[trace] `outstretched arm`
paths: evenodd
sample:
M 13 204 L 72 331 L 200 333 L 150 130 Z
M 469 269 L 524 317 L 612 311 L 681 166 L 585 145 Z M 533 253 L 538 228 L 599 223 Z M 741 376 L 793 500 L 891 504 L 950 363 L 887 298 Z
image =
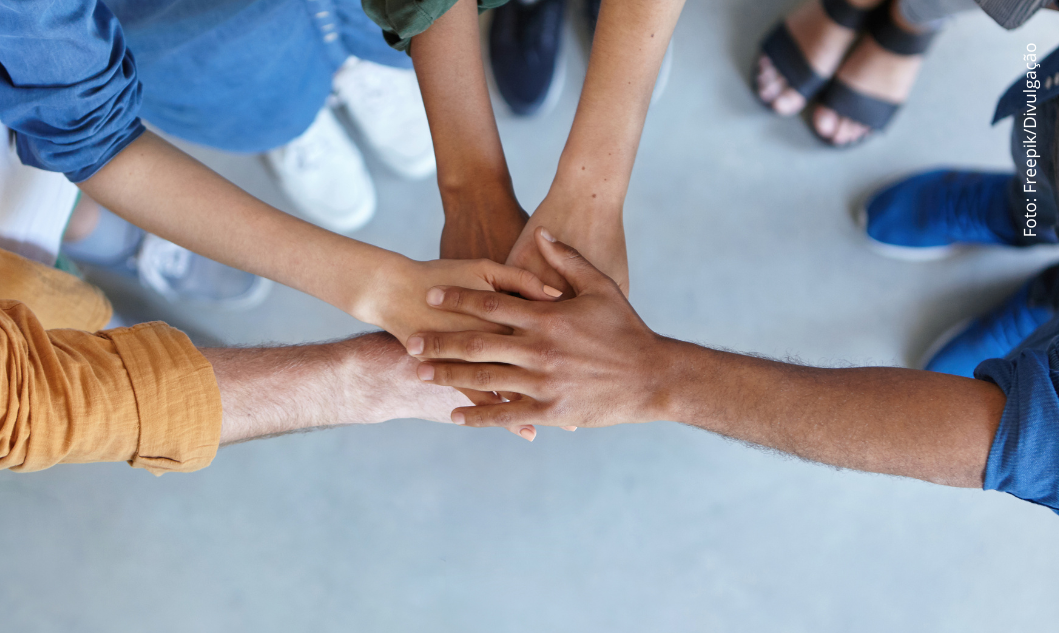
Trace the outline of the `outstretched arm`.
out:
M 533 233 L 538 226 L 547 226 L 557 238 L 579 249 L 628 294 L 628 268 L 622 219 L 622 208 L 655 82 L 667 47 L 685 0 L 602 0 L 588 68 L 574 121 L 550 191 L 531 218 L 508 259 L 507 263 L 531 270 L 551 285 L 567 290 L 561 276 L 551 269 L 535 248 Z
M 416 363 L 393 337 L 384 333 L 372 333 L 335 343 L 254 349 L 203 349 L 202 353 L 212 366 L 220 392 L 223 414 L 220 438 L 221 445 L 316 428 L 352 424 L 377 423 L 393 419 L 412 418 L 448 422 L 452 406 L 466 405 L 470 402 L 456 390 L 424 384 L 415 377 Z
M 421 294 L 436 283 L 465 283 L 480 289 L 503 289 L 544 300 L 552 299 L 534 275 L 487 261 L 463 262 L 416 262 L 400 255 L 321 229 L 259 201 L 156 135 L 146 132 L 79 186 L 95 200 L 132 223 L 195 252 L 225 264 L 278 281 L 322 299 L 365 322 L 382 327 L 402 340 L 428 322 L 446 330 L 491 326 L 466 316 L 440 318 L 422 307 Z
M 515 198 L 488 92 L 479 44 L 478 15 L 475 0 L 460 0 L 426 30 L 413 38 L 410 49 L 429 120 L 438 168 L 438 181 L 445 213 L 445 223 L 441 240 L 441 257 L 464 259 L 484 257 L 503 264 L 528 219 Z
M 982 487 L 984 467 L 1007 399 L 992 383 L 930 372 L 893 368 L 825 369 L 799 366 L 705 348 L 656 335 L 642 322 L 614 284 L 570 247 L 549 241 L 538 231 L 538 245 L 548 263 L 573 284 L 577 297 L 554 305 L 456 288 L 431 289 L 427 301 L 439 309 L 478 315 L 513 328 L 511 336 L 482 333 L 418 334 L 408 340 L 408 351 L 424 361 L 417 372 L 428 383 L 519 392 L 526 397 L 509 403 L 456 409 L 452 418 L 473 427 L 526 424 L 601 426 L 666 418 L 838 467 L 907 476 L 954 486 Z M 439 359 L 462 359 L 476 364 L 454 364 Z

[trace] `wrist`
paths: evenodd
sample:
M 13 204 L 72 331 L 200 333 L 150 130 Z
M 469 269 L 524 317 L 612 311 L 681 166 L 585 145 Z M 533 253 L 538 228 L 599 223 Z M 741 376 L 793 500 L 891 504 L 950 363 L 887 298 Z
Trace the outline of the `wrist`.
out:
M 707 360 L 702 356 L 713 351 L 693 344 L 660 336 L 656 349 L 652 351 L 652 357 L 657 361 L 652 364 L 655 378 L 649 405 L 644 413 L 647 419 L 691 423 L 694 416 L 689 413 L 697 408 L 691 400 L 694 394 L 702 392 L 702 383 L 708 376 L 702 365 Z
M 510 175 L 505 164 L 498 165 L 487 162 L 476 162 L 458 167 L 438 170 L 438 186 L 446 212 L 449 213 L 449 203 L 485 199 L 492 197 L 514 197 L 513 187 Z
M 382 249 L 377 250 L 366 265 L 345 270 L 355 270 L 360 278 L 360 283 L 350 285 L 354 290 L 349 298 L 345 311 L 360 321 L 386 329 L 385 323 L 387 316 L 387 301 L 392 294 L 391 290 L 395 283 L 402 284 L 401 280 L 410 278 L 410 270 L 416 262 L 400 254 Z

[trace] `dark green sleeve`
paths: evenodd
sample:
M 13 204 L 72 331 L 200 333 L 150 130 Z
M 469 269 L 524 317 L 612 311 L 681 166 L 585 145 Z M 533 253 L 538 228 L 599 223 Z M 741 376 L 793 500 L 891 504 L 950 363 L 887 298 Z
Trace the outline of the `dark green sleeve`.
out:
M 367 16 L 381 27 L 385 39 L 390 46 L 398 50 L 407 51 L 411 38 L 425 31 L 433 22 L 447 11 L 455 4 L 456 0 L 362 0 L 362 7 Z M 505 4 L 509 0 L 477 0 L 480 12 Z

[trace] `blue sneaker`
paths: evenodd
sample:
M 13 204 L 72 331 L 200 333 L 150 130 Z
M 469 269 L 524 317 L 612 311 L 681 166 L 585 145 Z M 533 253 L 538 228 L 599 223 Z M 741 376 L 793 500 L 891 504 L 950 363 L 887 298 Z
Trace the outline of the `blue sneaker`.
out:
M 960 323 L 940 337 L 923 357 L 929 359 L 923 369 L 973 378 L 973 371 L 983 360 L 1005 357 L 1017 347 L 1041 325 L 1051 320 L 1056 314 L 1056 303 L 1059 298 L 1059 265 L 1046 269 L 1020 288 L 1016 293 L 1001 305 L 973 320 Z
M 912 176 L 875 193 L 861 211 L 859 220 L 875 248 L 882 254 L 901 259 L 922 261 L 948 256 L 959 244 L 993 244 L 1016 245 L 1015 228 L 1009 209 L 1009 190 L 1014 180 L 1013 174 L 937 170 Z
M 490 62 L 498 91 L 513 113 L 523 116 L 545 113 L 557 103 L 565 76 L 565 67 L 560 62 L 560 47 L 566 0 L 540 0 L 530 3 L 513 0 L 494 10 L 489 37 Z

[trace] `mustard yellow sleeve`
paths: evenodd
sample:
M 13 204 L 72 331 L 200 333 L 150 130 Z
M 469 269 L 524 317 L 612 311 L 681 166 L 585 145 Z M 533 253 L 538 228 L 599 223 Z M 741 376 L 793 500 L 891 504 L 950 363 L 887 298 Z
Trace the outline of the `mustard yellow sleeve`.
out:
M 156 474 L 172 471 L 189 472 L 209 465 L 218 448 L 221 423 L 220 395 L 211 365 L 181 332 L 162 323 L 147 323 L 93 334 L 73 329 L 46 330 L 24 303 L 0 300 L 0 345 L 4 364 L 0 374 L 0 467 L 22 472 L 40 470 L 56 464 L 122 460 Z

